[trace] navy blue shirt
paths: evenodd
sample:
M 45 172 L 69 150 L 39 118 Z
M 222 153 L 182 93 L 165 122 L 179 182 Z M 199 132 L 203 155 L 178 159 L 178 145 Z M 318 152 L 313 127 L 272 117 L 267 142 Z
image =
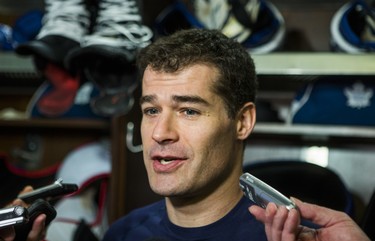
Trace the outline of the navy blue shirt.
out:
M 157 202 L 145 207 L 135 210 L 113 223 L 104 236 L 103 241 L 193 241 L 267 241 L 263 224 L 255 219 L 248 211 L 248 207 L 254 204 L 244 196 L 237 205 L 225 216 L 221 219 L 209 225 L 200 227 L 188 228 L 177 226 L 170 222 L 167 216 L 165 202 L 164 200 Z

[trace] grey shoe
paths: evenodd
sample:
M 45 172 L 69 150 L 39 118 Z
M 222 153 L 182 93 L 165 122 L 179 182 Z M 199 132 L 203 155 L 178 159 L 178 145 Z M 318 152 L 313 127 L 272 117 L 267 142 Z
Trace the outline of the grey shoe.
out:
M 24 44 L 19 45 L 15 50 L 19 55 L 33 55 L 55 63 L 61 66 L 64 66 L 64 60 L 68 52 L 73 49 L 79 47 L 82 39 L 88 32 L 90 24 L 90 14 L 83 0 L 45 0 L 46 10 L 42 20 L 42 27 L 35 39 Z
M 101 96 L 92 101 L 91 106 L 95 113 L 105 116 L 109 116 L 121 114 L 125 114 L 133 107 L 133 92 L 137 86 L 137 71 L 135 67 L 135 57 L 138 49 L 145 47 L 150 43 L 153 36 L 152 31 L 146 26 L 142 24 L 142 20 L 136 0 L 101 0 L 99 3 L 98 15 L 96 19 L 96 23 L 91 34 L 84 37 L 81 42 L 81 48 L 75 50 L 70 52 L 66 59 L 66 65 L 71 71 L 83 73 L 86 78 L 94 83 L 101 91 Z

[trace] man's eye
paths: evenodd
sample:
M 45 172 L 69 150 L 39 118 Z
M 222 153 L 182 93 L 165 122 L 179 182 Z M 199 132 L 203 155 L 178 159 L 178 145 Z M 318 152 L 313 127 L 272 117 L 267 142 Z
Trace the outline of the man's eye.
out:
M 185 115 L 190 116 L 199 115 L 199 112 L 195 110 L 191 109 L 185 109 L 182 111 Z
M 156 108 L 147 108 L 143 110 L 143 113 L 146 115 L 156 115 L 158 113 L 158 109 Z

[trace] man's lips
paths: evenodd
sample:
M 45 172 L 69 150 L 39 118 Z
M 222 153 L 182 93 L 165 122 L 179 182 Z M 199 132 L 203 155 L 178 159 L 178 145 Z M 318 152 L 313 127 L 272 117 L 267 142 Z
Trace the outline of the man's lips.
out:
M 184 163 L 183 162 L 187 160 L 186 158 L 177 157 L 173 157 L 169 156 L 170 157 L 164 157 L 158 156 L 152 158 L 153 162 L 153 167 L 155 172 L 171 172 L 175 170 L 180 166 Z

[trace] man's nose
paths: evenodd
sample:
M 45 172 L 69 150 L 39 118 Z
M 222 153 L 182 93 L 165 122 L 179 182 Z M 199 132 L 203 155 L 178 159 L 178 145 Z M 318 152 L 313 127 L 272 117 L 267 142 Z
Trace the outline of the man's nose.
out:
M 176 118 L 173 115 L 173 113 L 165 113 L 160 115 L 155 125 L 153 130 L 152 137 L 155 141 L 161 144 L 166 143 L 174 142 L 178 139 L 177 126 Z

